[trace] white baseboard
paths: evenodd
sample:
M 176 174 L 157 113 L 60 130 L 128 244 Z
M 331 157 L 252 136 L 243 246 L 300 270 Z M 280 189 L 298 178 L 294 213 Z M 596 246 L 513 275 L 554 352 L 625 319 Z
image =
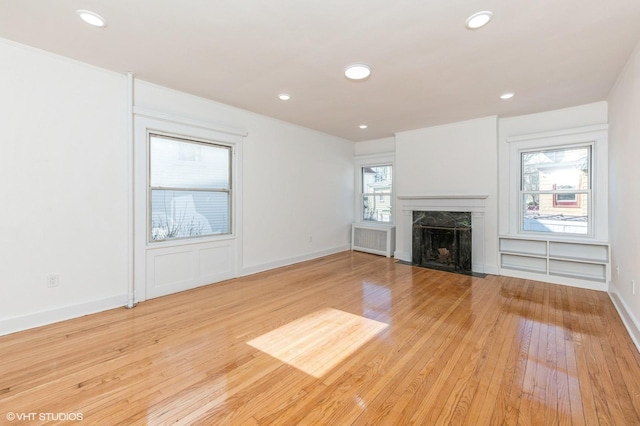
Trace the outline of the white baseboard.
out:
M 29 314 L 12 318 L 0 319 L 0 336 L 62 321 L 115 308 L 125 306 L 127 302 L 127 294 L 117 296 L 53 309 Z
M 608 293 L 619 315 L 638 351 L 640 352 L 640 323 L 626 304 L 623 299 L 620 298 L 614 286 L 611 285 Z
M 412 255 L 413 254 L 404 252 L 397 250 L 394 253 L 394 258 L 401 261 L 407 262 L 411 262 L 412 260 Z
M 350 244 L 329 249 L 323 250 L 295 257 L 283 259 L 277 261 L 245 267 L 242 267 L 241 276 L 251 275 L 257 273 L 285 266 L 288 266 L 297 263 L 341 252 L 351 250 Z
M 485 263 L 484 267 L 484 271 L 483 273 L 491 275 L 500 275 L 500 270 L 498 266 L 494 265 L 486 265 Z

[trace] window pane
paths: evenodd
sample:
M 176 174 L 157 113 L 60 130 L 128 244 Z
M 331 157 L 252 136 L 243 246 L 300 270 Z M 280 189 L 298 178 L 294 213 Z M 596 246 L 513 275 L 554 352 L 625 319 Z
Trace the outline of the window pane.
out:
M 365 194 L 363 197 L 363 220 L 367 221 L 390 222 L 391 220 L 391 195 L 387 193 L 379 193 L 377 194 Z
M 381 192 L 391 193 L 392 181 L 392 166 L 376 166 L 372 167 L 362 167 L 362 193 L 367 194 Z
M 177 140 L 155 135 L 150 135 L 150 186 L 155 187 L 166 187 L 193 189 L 211 188 L 224 189 L 230 189 L 230 148 L 226 147 Z
M 151 218 L 151 240 L 155 241 L 162 240 L 197 236 L 226 234 L 230 233 L 230 208 L 229 193 L 225 192 L 190 191 L 160 190 L 151 190 L 151 207 L 152 211 Z
M 522 191 L 547 191 L 557 189 L 590 189 L 590 170 L 591 158 L 590 147 L 582 147 L 578 148 L 572 148 L 542 151 L 522 152 Z
M 565 205 L 559 204 L 557 197 L 561 194 L 523 194 L 523 213 L 522 230 L 529 231 L 574 234 L 587 234 L 589 222 L 588 213 L 588 194 L 582 193 L 573 194 L 574 202 L 569 205 Z
M 362 171 L 363 215 L 362 219 L 366 221 L 391 222 L 391 216 L 392 170 L 392 166 L 388 165 L 383 165 L 379 166 L 374 166 L 362 167 Z

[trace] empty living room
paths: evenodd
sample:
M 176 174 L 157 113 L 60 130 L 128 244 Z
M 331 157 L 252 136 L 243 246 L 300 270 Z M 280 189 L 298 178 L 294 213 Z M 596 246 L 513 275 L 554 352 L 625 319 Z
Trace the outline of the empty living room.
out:
M 366 0 L 309 2 L 120 0 L 0 0 L 0 176 L 3 182 L 0 237 L 0 425 L 84 424 L 127 425 L 640 425 L 640 186 L 635 177 L 640 151 L 640 1 L 621 0 L 605 5 L 594 0 L 503 2 L 494 1 L 443 2 Z

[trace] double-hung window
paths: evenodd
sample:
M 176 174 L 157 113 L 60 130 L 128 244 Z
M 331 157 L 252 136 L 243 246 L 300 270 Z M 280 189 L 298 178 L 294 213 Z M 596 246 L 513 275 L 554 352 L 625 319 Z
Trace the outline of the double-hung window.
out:
M 508 150 L 508 179 L 501 179 L 501 205 L 502 211 L 501 225 L 503 235 L 524 235 L 557 241 L 569 239 L 608 241 L 608 215 L 607 192 L 608 186 L 607 125 L 595 125 L 589 127 L 561 130 L 545 133 L 510 137 L 506 139 Z
M 232 201 L 232 183 L 231 174 L 232 146 L 152 133 L 149 137 L 149 194 L 150 212 L 149 241 L 160 241 L 229 234 L 232 232 L 231 215 Z
M 392 221 L 392 165 L 375 165 L 373 166 L 364 166 L 360 168 L 361 176 L 361 192 L 362 214 L 361 220 L 368 221 L 388 223 Z
M 539 150 L 525 150 L 520 152 L 521 168 L 521 230 L 527 232 L 537 232 L 585 235 L 590 233 L 591 222 L 592 160 L 592 144 L 581 146 L 576 146 Z

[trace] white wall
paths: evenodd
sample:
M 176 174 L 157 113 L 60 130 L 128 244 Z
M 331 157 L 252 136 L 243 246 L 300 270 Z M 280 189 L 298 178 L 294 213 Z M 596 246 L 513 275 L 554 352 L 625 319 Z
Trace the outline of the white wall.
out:
M 395 152 L 395 137 L 387 137 L 389 138 L 384 138 L 366 141 L 358 142 L 355 145 L 355 155 L 357 156 L 392 153 Z
M 0 176 L 3 182 L 3 208 L 0 214 L 0 334 L 6 333 L 106 309 L 125 305 L 128 273 L 128 201 L 126 119 L 126 77 L 7 41 L 0 40 L 0 127 L 3 131 L 0 160 Z M 249 132 L 243 144 L 244 274 L 259 271 L 349 248 L 349 231 L 353 216 L 353 142 L 143 82 L 136 82 L 136 106 Z M 59 274 L 61 284 L 56 288 L 46 288 L 47 275 L 51 273 Z
M 485 215 L 485 273 L 497 273 L 497 184 L 498 180 L 497 163 L 497 117 L 494 116 L 400 133 L 396 134 L 396 192 L 397 196 L 414 195 L 487 195 Z M 404 239 L 411 238 L 398 230 L 397 247 L 404 247 Z
M 246 119 L 248 135 L 245 141 L 244 174 L 244 264 L 246 272 L 254 272 L 333 252 L 348 250 L 350 246 L 350 227 L 353 220 L 353 143 L 348 141 L 262 117 L 254 116 L 252 120 Z
M 353 142 L 208 100 L 137 80 L 135 103 L 137 107 L 167 113 L 184 118 L 217 123 L 226 128 L 247 132 L 243 144 L 243 273 L 252 273 L 339 251 L 348 250 L 350 226 L 353 219 Z
M 502 143 L 505 138 L 515 136 L 524 135 L 576 128 L 598 124 L 602 124 L 607 122 L 607 101 L 603 101 L 593 103 L 533 114 L 503 118 L 499 119 L 499 135 Z
M 0 39 L 0 128 L 2 132 L 0 160 L 0 179 L 3 183 L 0 217 L 0 334 L 115 306 L 123 306 L 125 302 L 127 269 L 127 169 L 125 77 L 9 42 Z M 59 274 L 59 287 L 47 288 L 47 275 Z
M 640 349 L 640 215 L 640 186 L 637 173 L 640 156 L 640 44 L 639 44 L 618 79 L 608 98 L 609 108 L 609 209 L 612 262 L 612 277 L 610 293 L 637 345 Z M 631 280 L 635 280 L 637 293 L 633 294 Z M 619 275 L 615 270 L 619 266 Z

